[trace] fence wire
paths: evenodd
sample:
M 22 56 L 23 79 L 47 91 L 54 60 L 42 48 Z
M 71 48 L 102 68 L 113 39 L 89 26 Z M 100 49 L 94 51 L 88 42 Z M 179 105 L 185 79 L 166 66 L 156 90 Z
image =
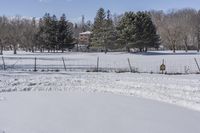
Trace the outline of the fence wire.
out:
M 44 71 L 56 71 L 54 72 L 63 71 L 86 72 L 96 72 L 94 71 L 103 72 L 128 72 L 151 73 L 160 73 L 160 66 L 162 63 L 163 58 L 151 59 L 151 58 L 143 60 L 139 58 L 132 58 L 126 57 L 118 59 L 119 58 L 104 58 L 93 56 L 95 57 L 85 58 L 78 58 L 56 57 L 3 57 L 3 55 L 0 61 L 0 68 L 1 70 L 10 71 L 34 71 L 34 70 L 43 72 Z M 186 58 L 188 59 L 180 60 L 176 60 L 164 59 L 164 63 L 166 67 L 165 73 L 183 74 L 198 73 L 200 72 L 199 68 L 198 70 L 198 65 L 200 65 L 200 59 L 196 58 L 197 62 L 195 62 L 194 58 Z

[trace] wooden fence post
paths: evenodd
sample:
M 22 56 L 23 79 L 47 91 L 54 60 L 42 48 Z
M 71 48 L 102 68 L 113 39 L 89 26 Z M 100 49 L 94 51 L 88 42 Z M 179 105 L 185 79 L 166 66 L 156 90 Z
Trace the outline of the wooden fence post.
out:
M 35 73 L 37 70 L 37 63 L 36 65 L 37 61 L 37 58 L 35 57 L 34 70 Z
M 97 59 L 97 66 L 96 71 L 99 72 L 99 56 Z
M 4 71 L 6 69 L 5 65 L 5 61 L 3 56 L 2 56 L 3 68 Z
M 64 58 L 62 57 L 63 65 L 66 72 L 66 66 Z
M 162 61 L 163 66 L 165 63 L 164 58 Z M 162 71 L 162 74 L 164 74 L 164 68 Z
M 128 57 L 128 61 L 129 67 L 131 72 L 133 72 L 132 65 L 131 67 L 130 59 Z
M 194 58 L 195 61 L 198 69 L 200 73 L 200 67 L 196 58 Z

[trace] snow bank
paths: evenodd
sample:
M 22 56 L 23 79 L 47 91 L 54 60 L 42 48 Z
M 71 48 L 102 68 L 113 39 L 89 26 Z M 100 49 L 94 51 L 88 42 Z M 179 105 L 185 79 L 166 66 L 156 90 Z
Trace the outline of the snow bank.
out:
M 182 108 L 149 100 L 140 99 L 132 97 L 128 97 L 112 95 L 98 94 L 59 92 L 35 92 L 21 93 L 4 93 L 8 100 L 0 103 L 0 129 L 3 129 L 7 133 L 61 133 L 65 132 L 74 133 L 78 133 L 82 132 L 87 133 L 154 133 L 190 133 L 188 132 L 196 133 L 200 133 L 200 128 L 199 124 L 200 120 L 200 113 Z

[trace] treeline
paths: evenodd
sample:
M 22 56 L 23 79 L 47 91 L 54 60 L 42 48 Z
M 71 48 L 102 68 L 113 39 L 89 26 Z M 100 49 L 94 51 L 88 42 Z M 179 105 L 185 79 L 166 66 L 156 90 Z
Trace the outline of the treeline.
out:
M 198 11 L 194 9 L 188 8 L 176 10 L 171 10 L 167 12 L 161 11 L 157 11 L 153 10 L 148 12 L 125 12 L 124 14 L 116 16 L 111 16 L 109 9 L 106 13 L 102 7 L 97 13 L 94 23 L 93 29 L 92 46 L 97 46 L 99 45 L 105 49 L 124 49 L 128 50 L 133 49 L 137 51 L 145 51 L 149 48 L 164 50 L 172 50 L 174 53 L 177 50 L 184 50 L 188 53 L 188 50 L 195 50 L 200 51 L 200 10 Z
M 137 51 L 147 51 L 148 49 L 155 50 L 159 49 L 166 50 L 172 50 L 174 53 L 177 50 L 195 50 L 199 51 L 200 47 L 200 11 L 193 9 L 172 10 L 167 12 L 161 11 L 154 11 L 126 12 L 120 15 L 112 14 L 110 10 L 106 11 L 101 7 L 97 12 L 97 13 L 93 23 L 90 21 L 85 22 L 85 17 L 82 16 L 82 22 L 73 24 L 67 20 L 65 14 L 58 18 L 54 15 L 47 13 L 40 19 L 33 18 L 29 19 L 18 16 L 12 17 L 0 16 L 0 54 L 3 54 L 3 50 L 13 50 L 14 54 L 17 54 L 17 49 L 34 52 L 38 51 L 42 52 L 46 51 L 51 52 L 61 51 L 63 52 L 67 49 L 72 49 L 78 41 L 79 33 L 86 31 L 92 31 L 89 45 L 87 48 L 91 51 L 95 51 L 99 50 L 107 52 L 108 51 L 128 51 L 132 50 Z
M 65 48 L 69 48 L 73 47 L 73 41 L 74 43 L 73 34 L 73 24 L 69 22 L 66 18 L 65 14 L 62 15 L 59 20 L 55 15 L 52 16 L 48 13 L 46 13 L 42 19 L 36 20 L 35 18 L 29 19 L 18 16 L 11 18 L 5 17 L 7 16 L 0 17 L 0 54 L 3 54 L 3 50 L 13 50 L 15 55 L 17 53 L 17 49 L 20 49 L 26 51 L 31 51 L 31 52 L 48 50 L 48 52 L 54 52 L 60 50 L 63 52 Z
M 23 18 L 19 17 L 21 16 L 12 17 L 14 18 L 9 18 L 5 16 L 1 16 L 3 17 L 0 17 L 0 54 L 2 54 L 4 49 L 7 50 L 13 49 L 15 55 L 18 47 L 24 49 L 28 47 L 26 46 L 32 47 L 34 44 L 33 39 L 34 41 L 34 35 L 35 35 L 37 31 L 36 20 L 33 18 L 32 20 Z
M 36 47 L 42 52 L 47 49 L 49 53 L 51 51 L 55 52 L 59 50 L 61 50 L 63 53 L 65 48 L 69 48 L 73 46 L 72 44 L 74 40 L 73 39 L 73 34 L 72 27 L 73 29 L 73 24 L 67 21 L 66 18 L 65 14 L 62 15 L 58 21 L 57 17 L 55 15 L 51 16 L 50 15 L 49 13 L 46 13 L 43 18 L 39 20 L 38 28 L 38 32 L 36 34 L 35 39 L 36 43 Z
M 101 7 L 98 11 L 94 21 L 94 24 L 92 30 L 91 46 L 94 47 L 99 47 L 106 51 L 110 49 L 124 49 L 128 51 L 132 49 L 134 49 L 140 51 L 147 51 L 148 48 L 154 48 L 158 49 L 160 44 L 160 38 L 158 34 L 157 33 L 156 28 L 151 18 L 150 12 L 136 12 L 138 13 L 131 12 L 127 12 L 120 16 L 113 18 L 109 10 L 107 12 L 102 8 Z
M 169 11 L 166 13 L 162 11 L 151 11 L 151 16 L 153 21 L 157 28 L 157 31 L 161 37 L 161 42 L 164 49 L 169 49 L 174 51 L 172 52 L 176 52 L 176 50 L 185 50 L 186 52 L 189 50 L 197 50 L 199 53 L 200 45 L 200 11 L 198 11 L 194 9 L 186 8 L 188 9 L 173 10 Z

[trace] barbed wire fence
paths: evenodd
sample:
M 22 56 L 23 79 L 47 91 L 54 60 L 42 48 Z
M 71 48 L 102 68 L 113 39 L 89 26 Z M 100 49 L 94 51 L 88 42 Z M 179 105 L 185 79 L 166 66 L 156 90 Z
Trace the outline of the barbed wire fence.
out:
M 58 58 L 58 57 L 53 58 L 45 57 L 6 57 L 2 56 L 1 58 L 0 65 L 0 70 L 3 71 L 22 71 L 45 72 L 98 72 L 112 72 L 121 73 L 128 72 L 137 73 L 141 73 L 162 74 L 160 73 L 169 74 L 199 74 L 200 72 L 200 60 L 197 58 L 191 58 L 187 60 L 186 59 L 184 63 L 177 61 L 173 61 L 160 58 L 160 61 L 156 60 L 149 60 L 145 61 L 145 62 L 138 59 L 130 58 L 126 58 L 117 60 L 113 60 L 109 58 L 94 57 L 89 59 L 85 59 L 73 58 L 62 57 Z M 160 70 L 162 65 L 164 65 L 164 70 Z

